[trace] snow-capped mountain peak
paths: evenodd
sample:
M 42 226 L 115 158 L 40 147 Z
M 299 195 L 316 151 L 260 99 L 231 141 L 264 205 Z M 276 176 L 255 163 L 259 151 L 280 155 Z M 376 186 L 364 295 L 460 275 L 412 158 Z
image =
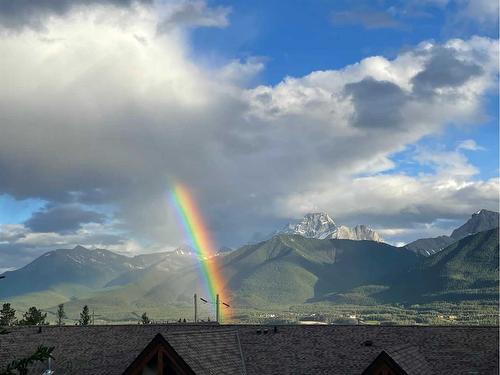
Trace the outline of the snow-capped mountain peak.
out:
M 295 224 L 290 224 L 278 233 L 287 234 L 297 234 L 307 238 L 328 239 L 371 240 L 374 241 L 381 242 L 382 240 L 378 233 L 364 225 L 357 225 L 352 228 L 342 225 L 337 225 L 333 219 L 326 213 L 320 213 L 309 213 L 305 215 L 301 221 Z
M 327 213 L 310 213 L 305 215 L 301 221 L 295 224 L 290 224 L 281 232 L 287 234 L 298 234 L 305 237 L 322 239 L 329 238 L 336 233 L 338 228 L 333 219 Z

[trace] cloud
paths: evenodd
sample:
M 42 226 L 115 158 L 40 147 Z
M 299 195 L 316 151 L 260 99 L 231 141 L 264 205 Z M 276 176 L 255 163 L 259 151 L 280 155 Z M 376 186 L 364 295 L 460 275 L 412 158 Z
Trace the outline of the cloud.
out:
M 458 144 L 457 149 L 458 150 L 477 151 L 484 150 L 486 149 L 478 145 L 475 141 L 471 139 L 467 139 L 467 140 L 462 141 Z
M 459 19 L 470 19 L 475 21 L 478 23 L 489 26 L 493 26 L 498 23 L 499 11 L 499 1 L 481 0 L 462 0 L 462 3 L 465 4 L 463 10 L 459 11 L 458 16 Z
M 478 169 L 469 163 L 467 158 L 458 148 L 454 151 L 442 151 L 431 149 L 419 149 L 414 156 L 414 159 L 422 166 L 431 166 L 436 171 L 443 181 L 445 176 L 446 179 L 458 183 L 468 182 L 467 178 L 475 175 L 479 173 Z
M 411 0 L 398 7 L 394 7 L 395 12 L 408 15 L 419 14 L 422 9 L 426 9 L 430 7 L 441 9 L 445 20 L 445 29 L 448 33 L 459 34 L 473 26 L 472 30 L 479 28 L 483 31 L 490 31 L 498 28 L 499 5 L 499 1 L 483 0 Z
M 224 82 L 232 82 L 237 85 L 241 87 L 245 87 L 249 85 L 254 78 L 264 69 L 265 65 L 265 59 L 256 57 L 252 57 L 242 61 L 238 60 L 234 60 L 226 64 L 220 71 L 217 77 Z
M 320 208 L 334 213 L 344 223 L 353 224 L 361 222 L 371 225 L 390 241 L 398 241 L 409 242 L 419 238 L 447 234 L 467 219 L 479 206 L 498 211 L 498 192 L 500 188 L 497 179 L 482 181 L 464 181 L 460 175 L 458 179 L 448 175 L 422 176 L 410 176 L 402 174 L 381 175 L 355 178 L 349 184 L 349 190 L 331 184 L 329 190 L 319 190 L 305 191 L 288 197 L 280 203 L 279 208 L 290 215 L 299 216 L 306 212 Z M 450 221 L 448 225 L 435 226 L 437 219 Z
M 77 205 L 65 204 L 67 205 L 62 205 L 47 207 L 34 213 L 31 218 L 26 221 L 25 225 L 34 232 L 48 232 L 63 233 L 72 232 L 80 229 L 83 224 L 92 223 L 98 223 L 102 224 L 105 220 L 106 216 L 104 214 L 89 210 L 84 209 Z
M 494 211 L 498 210 L 498 193 L 500 189 L 498 178 L 492 178 L 488 180 L 478 180 L 474 178 L 479 172 L 477 168 L 471 164 L 462 152 L 463 148 L 461 143 L 453 150 L 432 149 L 417 147 L 411 157 L 421 168 L 430 167 L 429 173 L 422 173 L 412 176 L 397 172 L 355 177 L 348 182 L 350 188 L 345 190 L 345 185 L 324 182 L 326 188 L 304 191 L 290 196 L 278 203 L 279 210 L 293 216 L 300 216 L 304 213 L 326 208 L 350 224 L 362 222 L 370 224 L 392 242 L 410 242 L 418 238 L 436 236 L 450 233 L 480 207 L 489 209 Z M 465 142 L 469 147 L 473 143 Z
M 2 224 L 0 227 L 0 243 L 8 243 L 15 242 L 20 239 L 24 237 L 26 230 L 24 226 L 20 224 Z
M 22 239 L 11 241 L 12 246 L 34 249 L 81 241 L 126 247 L 127 239 L 139 244 L 132 251 L 179 246 L 185 239 L 166 196 L 174 183 L 179 181 L 189 188 L 218 244 L 239 245 L 257 231 L 265 233 L 312 208 L 330 211 L 340 222 L 356 219 L 391 227 L 395 222 L 408 228 L 439 216 L 457 218 L 493 203 L 499 185 L 492 181 L 481 181 L 472 173 L 450 175 L 431 165 L 433 172 L 430 176 L 404 176 L 391 156 L 423 138 L 441 132 L 450 122 L 465 126 L 483 119 L 483 97 L 494 88 L 498 70 L 498 42 L 487 38 L 455 39 L 439 45 L 428 41 L 401 53 L 392 60 L 377 55 L 337 70 L 316 71 L 302 77 L 288 77 L 274 86 L 264 85 L 247 88 L 252 76 L 260 71 L 259 63 L 235 61 L 210 69 L 192 61 L 186 40 L 180 32 L 156 32 L 164 17 L 147 6 L 138 5 L 134 13 L 115 7 L 84 8 L 45 21 L 43 37 L 29 29 L 0 36 L 0 48 L 4 53 L 0 63 L 0 191 L 19 199 L 41 197 L 55 207 L 73 204 L 85 207 L 112 206 L 110 224 L 83 224 L 73 233 L 36 233 L 30 230 Z M 442 48 L 456 59 L 442 60 L 448 64 L 475 63 L 481 70 L 451 84 L 432 86 L 433 96 L 424 97 L 415 93 L 415 77 L 435 67 L 431 61 Z M 92 237 L 91 229 L 101 238 Z M 395 98 L 399 106 L 391 106 Z
M 346 94 L 351 96 L 353 101 L 355 112 L 355 117 L 353 121 L 353 125 L 363 127 L 390 127 L 399 126 L 403 119 L 401 111 L 407 100 L 407 95 L 398 85 L 388 81 L 380 81 L 374 80 L 371 76 L 358 82 L 346 84 L 345 89 Z
M 8 29 L 17 29 L 26 27 L 36 29 L 43 29 L 46 19 L 53 15 L 60 16 L 64 16 L 74 8 L 79 6 L 102 5 L 110 5 L 118 7 L 129 7 L 135 3 L 151 3 L 153 0 L 38 0 L 34 1 L 30 0 L 7 0 L 0 2 L 0 25 Z
M 189 1 L 191 0 L 183 0 L 166 6 L 164 10 L 164 16 L 162 21 L 159 26 L 159 31 L 164 32 L 168 31 L 173 27 L 183 26 L 186 27 L 224 27 L 228 25 L 228 16 L 231 10 L 229 7 L 221 6 L 213 8 L 209 8 L 205 1 L 199 0 Z
M 391 14 L 382 11 L 368 10 L 363 11 L 338 11 L 332 13 L 331 18 L 332 23 L 339 25 L 360 25 L 367 29 L 399 28 L 401 25 Z
M 426 64 L 425 68 L 411 79 L 414 86 L 414 91 L 423 95 L 427 95 L 432 94 L 435 90 L 444 88 L 461 86 L 467 81 L 475 76 L 480 76 L 482 72 L 482 68 L 477 63 L 470 61 L 462 60 L 457 57 L 459 53 L 456 49 L 452 48 L 436 47 L 432 49 L 432 56 Z

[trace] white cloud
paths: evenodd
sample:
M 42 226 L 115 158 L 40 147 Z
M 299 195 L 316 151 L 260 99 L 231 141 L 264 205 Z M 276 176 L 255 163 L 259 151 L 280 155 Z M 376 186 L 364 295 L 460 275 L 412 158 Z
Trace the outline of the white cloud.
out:
M 23 238 L 28 231 L 22 224 L 0 224 L 0 244 L 6 244 L 18 241 L 19 239 Z
M 470 151 L 476 151 L 485 150 L 483 147 L 478 145 L 475 141 L 471 139 L 467 139 L 467 140 L 462 141 L 458 144 L 457 149 L 461 150 L 459 149 Z
M 262 72 L 265 66 L 265 62 L 263 58 L 252 57 L 243 61 L 237 60 L 233 60 L 226 64 L 219 72 L 217 78 L 223 82 L 229 83 L 232 82 L 240 88 L 244 87 L 250 84 L 257 75 Z
M 479 24 L 488 25 L 494 25 L 498 23 L 499 11 L 499 2 L 494 0 L 462 0 L 463 8 L 458 14 L 458 17 L 462 19 L 468 19 L 473 20 Z
M 445 16 L 448 20 L 455 28 L 461 24 L 473 22 L 477 26 L 481 28 L 487 28 L 494 27 L 498 24 L 499 10 L 499 2 L 495 0 L 411 0 L 406 5 L 405 10 L 412 9 L 420 9 L 429 6 L 441 8 L 446 12 Z
M 415 160 L 421 165 L 426 166 L 426 165 L 430 166 L 437 171 L 437 173 L 442 179 L 445 177 L 452 179 L 457 182 L 466 181 L 471 177 L 479 173 L 478 169 L 469 163 L 465 155 L 457 151 L 443 151 L 427 149 L 420 149 L 415 156 Z
M 456 218 L 466 217 L 479 208 L 498 210 L 498 196 L 500 189 L 498 178 L 492 178 L 488 180 L 481 180 L 474 178 L 480 171 L 470 163 L 461 151 L 464 147 L 462 142 L 454 151 L 434 150 L 418 147 L 411 157 L 422 167 L 430 167 L 431 171 L 413 176 L 397 172 L 377 174 L 351 178 L 341 183 L 326 178 L 322 187 L 290 195 L 278 202 L 277 211 L 282 212 L 287 216 L 298 217 L 308 212 L 324 208 L 340 217 L 362 219 L 372 223 L 385 238 L 403 238 L 407 241 L 421 237 L 448 234 L 443 228 L 449 229 L 458 223 Z M 434 222 L 443 218 L 448 221 L 448 226 L 436 226 Z M 467 147 L 478 146 L 473 142 L 465 142 Z

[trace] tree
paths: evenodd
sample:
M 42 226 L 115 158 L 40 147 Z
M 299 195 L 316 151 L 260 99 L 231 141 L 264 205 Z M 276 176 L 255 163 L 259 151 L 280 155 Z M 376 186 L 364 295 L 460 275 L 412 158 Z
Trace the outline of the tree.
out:
M 89 325 L 91 321 L 91 317 L 89 311 L 89 309 L 87 305 L 86 304 L 83 308 L 81 313 L 80 314 L 79 324 L 83 326 L 85 326 Z
M 59 304 L 58 307 L 56 314 L 57 320 L 57 325 L 61 326 L 62 325 L 64 324 L 63 320 L 67 317 L 64 310 L 64 304 Z
M 2 308 L 0 311 L 0 326 L 10 326 L 15 324 L 16 323 L 15 310 L 12 308 L 10 303 L 4 303 Z
M 19 324 L 24 325 L 47 325 L 48 323 L 46 319 L 47 314 L 42 313 L 42 311 L 38 309 L 34 306 L 31 306 L 25 314 L 23 314 L 23 318 L 19 323 Z
M 151 322 L 146 312 L 144 312 L 141 317 L 141 323 L 144 324 L 150 324 Z

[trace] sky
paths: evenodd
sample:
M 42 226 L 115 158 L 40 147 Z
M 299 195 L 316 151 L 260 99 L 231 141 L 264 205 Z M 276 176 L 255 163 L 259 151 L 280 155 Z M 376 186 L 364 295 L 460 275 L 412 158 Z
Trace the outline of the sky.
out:
M 196 200 L 216 245 L 237 247 L 261 235 L 271 233 L 310 212 L 326 212 L 342 225 L 366 224 L 377 230 L 388 243 L 400 245 L 419 238 L 448 234 L 479 209 L 499 210 L 498 116 L 498 2 L 489 0 L 314 1 L 92 0 L 1 1 L 0 6 L 0 250 L 0 271 L 20 267 L 49 250 L 80 245 L 110 249 L 126 255 L 171 250 L 187 242 L 167 197 L 176 183 L 186 186 Z

